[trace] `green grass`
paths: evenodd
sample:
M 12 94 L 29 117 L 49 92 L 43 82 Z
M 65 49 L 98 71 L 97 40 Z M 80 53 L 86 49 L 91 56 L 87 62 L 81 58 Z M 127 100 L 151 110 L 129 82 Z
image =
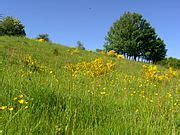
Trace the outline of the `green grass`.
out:
M 144 135 L 159 134 L 165 135 L 174 134 L 179 134 L 180 119 L 179 110 L 179 93 L 180 75 L 178 70 L 176 76 L 168 82 L 166 81 L 161 82 L 155 81 L 151 81 L 147 82 L 142 71 L 142 63 L 124 60 L 120 61 L 114 58 L 86 51 L 82 51 L 72 54 L 75 49 L 50 43 L 40 43 L 34 40 L 22 38 L 8 37 L 0 37 L 0 70 L 1 74 L 0 87 L 0 106 L 14 107 L 14 111 L 9 111 L 8 109 L 0 110 L 0 134 L 40 134 L 44 135 L 57 134 L 62 134 L 66 135 L 73 134 L 81 135 L 88 134 L 106 135 L 113 134 L 140 134 Z M 97 58 L 103 58 L 105 61 L 112 60 L 116 65 L 115 69 L 108 73 L 97 77 L 89 77 L 81 74 L 73 78 L 71 73 L 64 67 L 68 64 L 76 64 L 84 61 L 88 62 Z M 28 66 L 24 61 L 27 56 L 31 56 L 32 60 L 37 60 L 37 69 Z M 24 95 L 22 99 L 28 102 L 27 104 L 18 104 L 19 95 Z M 166 71 L 167 69 L 159 67 L 161 71 Z M 18 97 L 14 102 L 14 97 Z M 24 109 L 26 105 L 29 109 Z

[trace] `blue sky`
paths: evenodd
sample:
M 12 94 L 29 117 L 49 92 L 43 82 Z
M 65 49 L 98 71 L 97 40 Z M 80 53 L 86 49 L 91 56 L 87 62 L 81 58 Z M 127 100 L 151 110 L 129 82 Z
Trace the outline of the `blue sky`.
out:
M 153 27 L 155 28 L 157 33 L 164 41 L 168 50 L 167 56 L 170 57 L 170 56 L 180 58 L 180 0 L 4 0 L 0 2 L 0 13 L 5 16 L 9 15 L 18 18 L 25 26 L 27 36 L 31 38 L 35 38 L 38 34 L 43 33 L 49 33 L 51 41 L 64 45 L 71 46 L 75 46 L 78 40 L 82 41 L 87 49 L 95 50 L 97 48 L 103 48 L 104 41 L 104 37 L 106 36 L 109 29 L 113 22 L 117 20 L 125 11 L 136 12 L 142 14 L 145 19 L 150 22 Z

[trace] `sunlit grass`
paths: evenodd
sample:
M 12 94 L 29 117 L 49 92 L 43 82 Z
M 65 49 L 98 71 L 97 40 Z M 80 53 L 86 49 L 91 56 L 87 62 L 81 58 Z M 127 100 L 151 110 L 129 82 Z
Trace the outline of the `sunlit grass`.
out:
M 144 70 L 143 67 L 144 64 L 131 61 L 127 61 L 121 58 L 111 57 L 105 54 L 99 54 L 56 45 L 55 44 L 38 42 L 34 40 L 22 38 L 18 38 L 0 37 L 1 82 L 0 89 L 0 134 L 77 134 L 152 134 L 178 134 L 179 120 L 179 83 L 179 71 L 175 72 L 171 69 L 169 70 L 162 67 L 158 67 L 158 72 L 156 70 Z M 147 79 L 146 74 L 150 76 L 166 75 L 166 73 L 176 74 L 167 80 L 155 79 Z M 109 66 L 113 67 L 108 70 L 108 64 L 110 62 Z M 67 65 L 71 65 L 68 70 Z

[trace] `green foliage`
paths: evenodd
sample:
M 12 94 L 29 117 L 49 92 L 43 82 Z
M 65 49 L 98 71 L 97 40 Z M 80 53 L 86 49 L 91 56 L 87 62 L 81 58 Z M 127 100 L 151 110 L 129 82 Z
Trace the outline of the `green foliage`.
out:
M 166 58 L 161 61 L 160 61 L 157 63 L 168 68 L 171 67 L 175 68 L 180 69 L 180 59 L 172 58 L 174 57 L 168 57 L 170 58 Z
M 81 50 L 85 50 L 85 48 L 82 42 L 81 41 L 77 41 L 77 47 L 76 48 Z
M 115 52 L 123 54 L 128 57 L 133 57 L 134 61 L 138 57 L 144 58 L 144 59 L 153 61 L 153 63 L 155 63 L 160 60 L 162 60 L 165 56 L 166 52 L 165 45 L 161 39 L 157 37 L 155 31 L 145 19 L 140 14 L 127 12 L 116 21 L 110 29 L 105 39 L 106 41 L 105 45 L 104 45 L 107 51 L 112 50 L 117 51 Z
M 35 39 L 44 39 L 44 41 L 49 42 L 50 42 L 49 35 L 47 34 L 39 34 L 37 38 Z
M 102 49 L 98 49 L 97 47 L 96 52 L 100 52 L 104 50 Z
M 3 35 L 12 36 L 26 36 L 26 35 L 25 31 L 24 26 L 19 20 L 9 16 L 6 17 L 0 20 L 0 36 L 5 36 Z

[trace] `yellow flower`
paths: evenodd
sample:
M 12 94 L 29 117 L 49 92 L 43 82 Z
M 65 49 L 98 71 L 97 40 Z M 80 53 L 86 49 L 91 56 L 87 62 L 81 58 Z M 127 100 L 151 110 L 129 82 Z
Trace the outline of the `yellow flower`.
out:
M 36 41 L 41 42 L 45 42 L 45 40 L 43 39 L 39 39 Z
M 51 74 L 54 72 L 50 71 L 50 75 Z
M 0 110 L 4 110 L 8 107 L 6 106 L 2 106 L 1 105 Z
M 25 109 L 28 109 L 30 107 L 26 106 L 25 105 Z
M 117 59 L 120 60 L 124 59 L 124 56 L 122 55 L 117 55 Z
M 26 102 L 22 99 L 17 101 L 21 104 L 25 103 Z
M 100 92 L 101 95 L 105 95 L 107 93 L 105 92 Z
M 13 111 L 15 109 L 13 107 L 9 107 L 8 109 L 9 111 Z
M 17 97 L 16 97 L 12 99 L 15 100 L 13 101 L 17 100 Z
M 25 104 L 28 104 L 28 102 L 25 102 Z
M 112 50 L 108 52 L 108 55 L 113 57 L 118 55 L 117 54 L 116 52 L 115 54 L 115 51 Z
M 151 103 L 153 103 L 153 100 L 150 100 Z
M 24 97 L 21 93 L 21 95 L 19 95 L 19 98 L 23 98 Z
M 172 97 L 172 94 L 170 93 L 168 93 L 168 97 Z

